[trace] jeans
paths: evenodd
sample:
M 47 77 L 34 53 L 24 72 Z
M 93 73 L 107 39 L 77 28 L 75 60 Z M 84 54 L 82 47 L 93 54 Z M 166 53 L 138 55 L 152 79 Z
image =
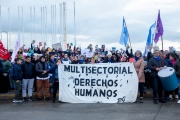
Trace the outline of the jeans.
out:
M 162 89 L 162 84 L 159 77 L 157 76 L 158 77 L 153 77 L 153 94 L 154 98 L 156 98 L 157 100 L 158 96 L 160 100 L 162 97 L 162 93 L 163 87 Z
M 22 89 L 22 93 L 23 97 L 26 97 L 26 92 L 28 86 L 28 96 L 31 97 L 32 97 L 33 86 L 34 82 L 34 78 L 30 79 L 23 79 Z
M 17 99 L 19 99 L 19 95 L 21 90 L 21 83 L 23 82 L 19 81 L 19 82 L 14 81 L 15 87 L 15 99 L 19 100 Z
M 13 78 L 12 79 L 9 75 L 10 87 L 11 89 L 15 89 L 15 86 Z
M 144 83 L 139 83 L 139 85 L 140 97 L 143 97 L 144 89 Z

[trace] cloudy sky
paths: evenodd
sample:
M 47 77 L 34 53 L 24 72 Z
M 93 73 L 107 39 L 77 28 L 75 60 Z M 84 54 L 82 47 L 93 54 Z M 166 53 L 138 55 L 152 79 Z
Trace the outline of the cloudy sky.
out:
M 122 19 L 124 15 L 127 24 L 133 49 L 138 50 L 144 51 L 145 45 L 147 39 L 149 27 L 154 23 L 157 18 L 158 10 L 161 10 L 161 18 L 163 23 L 164 29 L 164 46 L 167 50 L 169 46 L 174 46 L 178 50 L 180 50 L 180 44 L 179 40 L 180 36 L 180 2 L 177 0 L 105 0 L 75 0 L 76 4 L 76 25 L 77 41 L 77 45 L 84 47 L 91 43 L 95 46 L 96 44 L 100 46 L 100 45 L 105 44 L 108 49 L 111 49 L 111 47 L 117 47 L 117 49 L 123 48 L 123 46 L 119 44 L 119 41 L 122 28 Z M 8 23 L 8 7 L 10 8 L 11 20 L 11 41 L 9 41 L 9 46 L 14 47 L 14 42 L 17 38 L 19 21 L 18 20 L 18 14 L 17 10 L 18 6 L 23 7 L 24 17 L 24 44 L 29 47 L 31 40 L 31 34 L 33 27 L 33 22 L 30 18 L 30 6 L 35 7 L 36 11 L 36 33 L 35 37 L 36 43 L 42 41 L 41 28 L 41 7 L 46 5 L 48 16 L 48 36 L 47 34 L 48 42 L 47 42 L 50 47 L 52 43 L 51 30 L 51 5 L 56 5 L 57 11 L 57 38 L 56 43 L 63 39 L 59 37 L 61 32 L 60 28 L 59 9 L 59 5 L 64 1 L 56 0 L 48 0 L 44 1 L 40 0 L 0 0 L 0 3 L 2 7 L 2 19 L 1 21 L 2 31 L 9 31 Z M 74 31 L 73 8 L 73 4 L 74 0 L 67 0 L 67 42 L 74 42 Z M 6 35 L 7 34 L 3 33 L 3 42 L 6 47 Z M 22 36 L 21 32 L 21 44 L 23 44 Z M 161 48 L 161 43 L 159 40 L 158 44 Z

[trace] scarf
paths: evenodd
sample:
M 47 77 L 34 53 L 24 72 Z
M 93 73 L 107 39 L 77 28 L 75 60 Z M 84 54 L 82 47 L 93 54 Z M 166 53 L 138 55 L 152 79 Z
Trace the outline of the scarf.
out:
M 136 57 L 135 55 L 135 60 L 138 61 L 140 57 Z
M 154 58 L 158 63 L 160 60 L 160 56 L 154 56 Z

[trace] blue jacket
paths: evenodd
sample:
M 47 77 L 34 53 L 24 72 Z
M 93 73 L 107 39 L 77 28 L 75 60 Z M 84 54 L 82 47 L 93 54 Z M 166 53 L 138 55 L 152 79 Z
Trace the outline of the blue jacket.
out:
M 20 82 L 23 78 L 23 72 L 20 65 L 19 65 L 15 63 L 13 66 L 13 72 L 12 70 L 13 74 L 13 80 L 16 80 L 14 81 L 20 80 Z

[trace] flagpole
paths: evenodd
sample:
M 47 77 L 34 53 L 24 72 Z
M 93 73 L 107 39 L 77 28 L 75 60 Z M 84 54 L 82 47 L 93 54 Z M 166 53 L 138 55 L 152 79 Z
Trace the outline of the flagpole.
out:
M 75 44 L 74 42 L 75 45 L 74 46 L 76 47 L 76 28 L 75 15 L 75 0 L 74 2 L 74 36 Z
M 32 21 L 32 7 L 30 5 L 30 11 L 31 23 Z M 32 36 L 33 26 L 31 26 L 31 42 L 32 40 Z
M 23 40 L 23 46 L 24 44 L 24 26 L 23 13 L 23 7 L 21 7 L 22 13 L 22 28 Z
M 162 52 L 163 50 L 163 36 L 161 34 L 161 38 L 162 46 Z
M 9 36 L 10 46 L 10 50 L 11 48 L 11 21 L 10 12 L 10 8 L 8 8 L 9 20 Z

